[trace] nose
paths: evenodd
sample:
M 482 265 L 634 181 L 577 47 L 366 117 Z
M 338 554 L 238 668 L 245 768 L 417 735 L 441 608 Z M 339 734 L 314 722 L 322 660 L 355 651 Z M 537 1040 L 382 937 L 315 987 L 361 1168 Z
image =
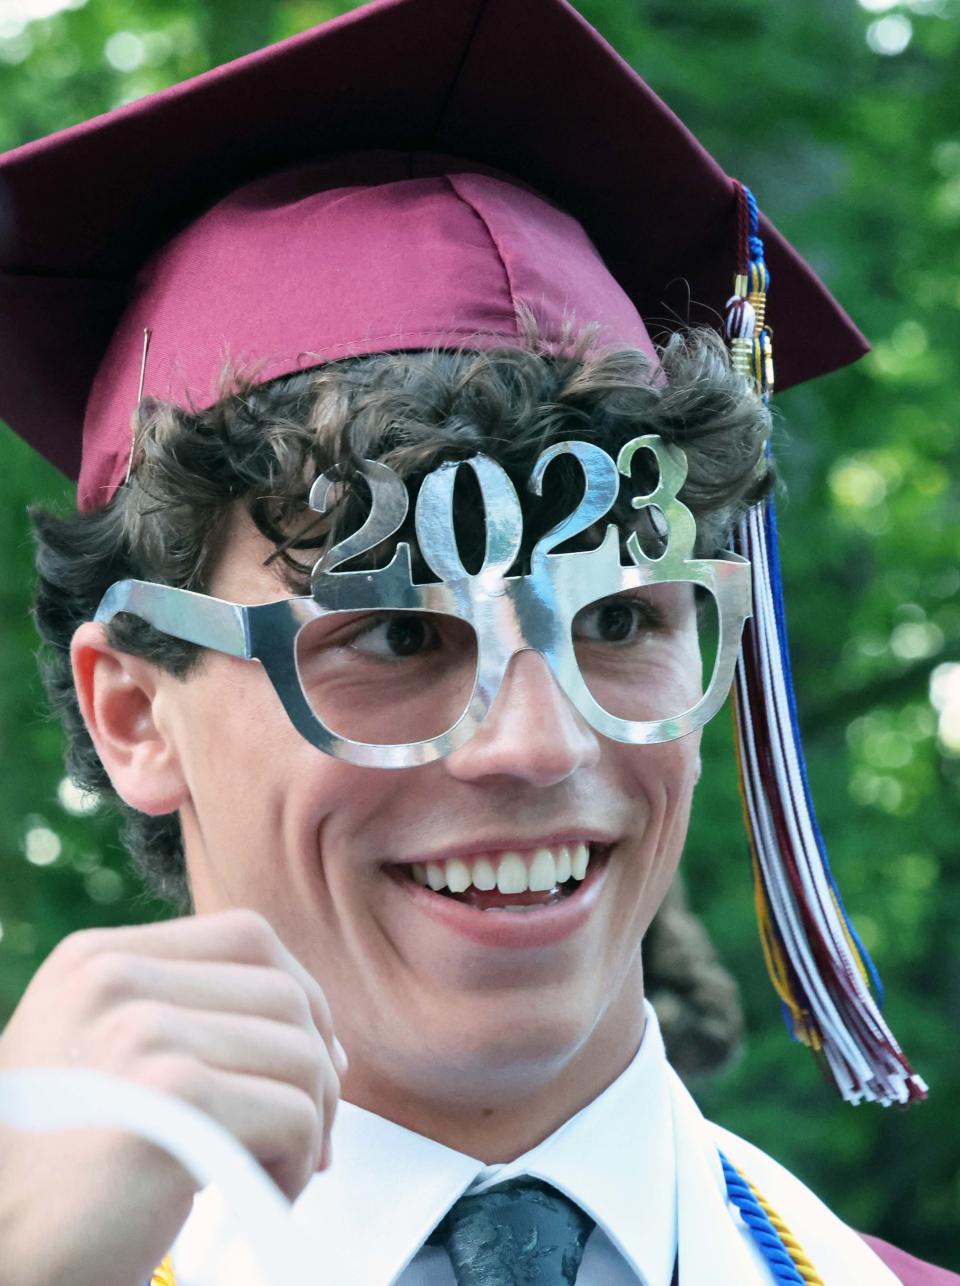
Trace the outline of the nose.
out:
M 449 773 L 461 781 L 476 781 L 491 775 L 507 775 L 542 787 L 557 784 L 573 774 L 579 768 L 596 764 L 600 755 L 599 735 L 585 722 L 559 686 L 543 657 L 535 651 L 523 650 L 512 657 L 502 685 L 489 714 L 472 738 L 444 760 Z

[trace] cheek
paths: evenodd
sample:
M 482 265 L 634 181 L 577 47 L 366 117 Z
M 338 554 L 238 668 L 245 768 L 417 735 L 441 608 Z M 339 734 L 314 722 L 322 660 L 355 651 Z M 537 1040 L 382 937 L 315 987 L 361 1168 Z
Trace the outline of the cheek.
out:
M 177 749 L 196 788 L 206 794 L 212 787 L 239 802 L 254 802 L 262 790 L 282 774 L 297 737 L 260 667 L 252 663 L 219 656 L 213 657 L 203 671 L 185 684 L 184 699 L 178 706 L 176 724 Z
M 626 778 L 625 786 L 635 803 L 639 868 L 643 882 L 665 891 L 675 871 L 686 838 L 692 794 L 700 772 L 700 731 L 672 742 L 648 746 L 624 747 L 620 749 L 621 770 Z
M 701 696 L 710 679 L 715 651 L 715 644 L 711 638 L 705 637 L 702 646 L 697 632 L 691 627 L 676 640 L 674 647 L 675 654 L 670 668 L 671 680 L 692 705 Z
M 180 685 L 166 712 L 167 734 L 174 744 L 189 793 L 189 803 L 180 812 L 191 866 L 201 863 L 231 874 L 231 886 L 237 878 L 253 880 L 255 871 L 276 870 L 292 834 L 291 814 L 316 784 L 319 775 L 306 761 L 322 757 L 295 732 L 260 667 L 228 657 L 210 657 L 202 670 Z
M 661 821 L 667 825 L 679 810 L 683 811 L 688 806 L 691 792 L 699 777 L 702 729 L 671 741 L 647 745 L 618 745 L 613 749 L 623 787 L 639 806 L 644 800 L 655 826 Z

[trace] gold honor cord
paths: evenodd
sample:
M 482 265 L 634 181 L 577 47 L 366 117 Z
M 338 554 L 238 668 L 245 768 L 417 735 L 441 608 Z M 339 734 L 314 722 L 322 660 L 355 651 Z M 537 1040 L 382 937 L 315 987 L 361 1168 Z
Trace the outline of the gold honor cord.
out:
M 171 1257 L 168 1254 L 154 1272 L 150 1280 L 150 1286 L 176 1286 L 176 1279 L 173 1269 Z
M 738 1171 L 771 1223 L 803 1280 L 809 1286 L 824 1286 L 823 1280 L 815 1269 L 792 1233 L 779 1214 L 742 1171 Z
M 807 1286 L 824 1286 L 823 1280 L 813 1266 L 792 1232 L 782 1218 L 745 1175 L 738 1168 L 737 1172 L 747 1185 L 774 1228 L 797 1271 Z M 171 1259 L 169 1254 L 156 1269 L 150 1281 L 150 1286 L 177 1286 Z

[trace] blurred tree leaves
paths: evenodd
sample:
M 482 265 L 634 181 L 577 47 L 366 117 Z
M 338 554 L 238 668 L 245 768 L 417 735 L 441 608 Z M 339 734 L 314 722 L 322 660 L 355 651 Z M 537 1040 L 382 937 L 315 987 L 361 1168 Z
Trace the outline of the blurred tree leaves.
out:
M 960 1150 L 955 1119 L 960 1080 L 960 806 L 960 555 L 956 396 L 960 331 L 960 0 L 686 0 L 579 0 L 579 8 L 645 76 L 731 172 L 749 182 L 762 206 L 820 271 L 875 344 L 864 363 L 778 398 L 777 452 L 785 485 L 779 503 L 792 644 L 813 791 L 845 901 L 886 982 L 891 1024 L 933 1091 L 929 1103 L 906 1114 L 836 1104 L 807 1053 L 791 1048 L 766 979 L 754 929 L 748 867 L 725 717 L 710 727 L 686 865 L 690 895 L 742 985 L 749 1026 L 748 1052 L 738 1067 L 698 1094 L 705 1110 L 792 1165 L 845 1219 L 956 1269 L 960 1268 Z M 58 732 L 44 717 L 28 608 L 31 555 L 25 512 L 28 501 L 71 503 L 69 486 L 8 433 L 2 438 L 3 636 L 0 640 L 0 841 L 6 876 L 0 888 L 0 1015 L 9 1013 L 38 963 L 65 932 L 161 914 L 129 875 L 110 817 L 94 811 L 63 780 Z M 27 0 L 0 0 L 0 147 L 7 148 L 116 106 L 356 6 L 339 0 L 205 0 L 74 0 L 52 16 L 23 23 Z

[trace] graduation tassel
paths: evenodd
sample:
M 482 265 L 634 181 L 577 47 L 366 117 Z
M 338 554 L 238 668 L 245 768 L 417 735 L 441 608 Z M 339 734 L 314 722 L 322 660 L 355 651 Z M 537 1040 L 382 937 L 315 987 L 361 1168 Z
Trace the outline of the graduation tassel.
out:
M 739 782 L 752 859 L 756 906 L 765 961 L 793 1037 L 812 1048 L 847 1102 L 905 1103 L 926 1097 L 927 1086 L 913 1071 L 880 1012 L 881 982 L 845 911 L 835 883 L 810 796 L 791 677 L 773 499 L 769 498 L 743 515 L 736 532 L 736 550 L 751 561 L 753 572 L 753 618 L 747 622 L 734 687 Z M 726 329 L 734 367 L 752 381 L 760 397 L 768 401 L 773 387 L 772 341 L 765 314 L 769 275 L 765 264 L 756 203 L 748 189 L 734 181 L 738 205 L 739 257 L 733 297 L 726 304 Z

